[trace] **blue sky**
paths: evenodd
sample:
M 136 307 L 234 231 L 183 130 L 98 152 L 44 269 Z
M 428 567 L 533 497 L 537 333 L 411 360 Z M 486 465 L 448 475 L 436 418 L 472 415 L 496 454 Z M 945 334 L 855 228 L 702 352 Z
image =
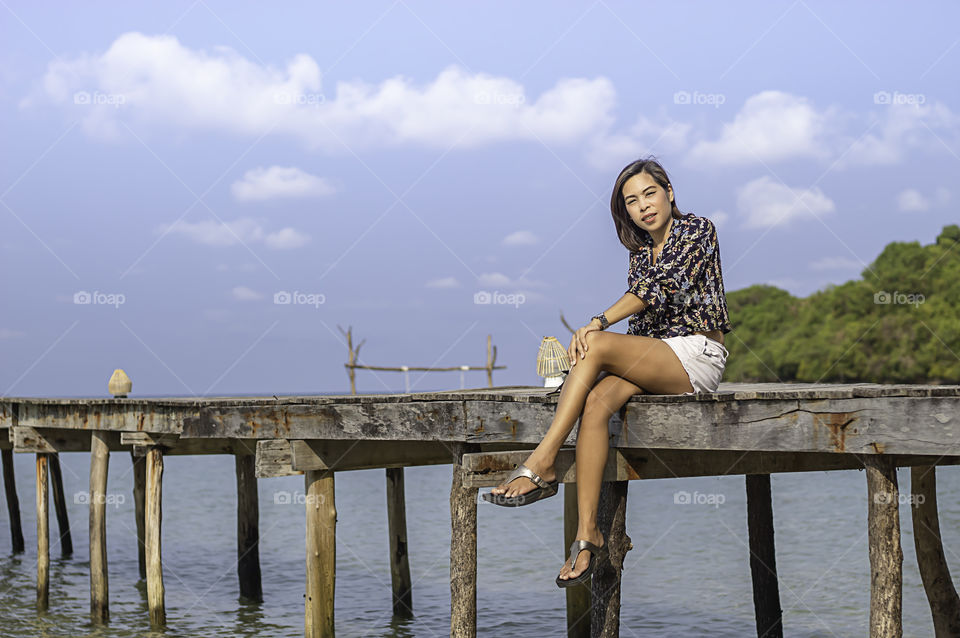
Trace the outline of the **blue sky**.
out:
M 671 173 L 680 209 L 712 218 L 717 225 L 727 292 L 765 282 L 801 295 L 857 277 L 889 241 L 932 242 L 944 225 L 957 222 L 960 116 L 958 6 L 954 3 L 781 2 L 747 3 L 419 3 L 407 2 L 254 4 L 205 1 L 158 3 L 0 3 L 0 224 L 2 313 L 0 317 L 0 390 L 5 395 L 103 395 L 114 368 L 128 371 L 135 395 L 348 392 L 346 342 L 338 327 L 352 326 L 362 362 L 374 365 L 483 365 L 488 333 L 499 348 L 495 384 L 537 384 L 535 356 L 543 335 L 570 341 L 559 314 L 579 326 L 625 293 L 628 252 L 617 240 L 609 210 L 610 190 L 620 167 L 638 157 L 654 153 Z M 403 392 L 399 373 L 359 371 L 361 392 Z M 412 390 L 460 387 L 459 373 L 410 374 Z M 486 384 L 484 372 L 469 372 L 468 388 Z

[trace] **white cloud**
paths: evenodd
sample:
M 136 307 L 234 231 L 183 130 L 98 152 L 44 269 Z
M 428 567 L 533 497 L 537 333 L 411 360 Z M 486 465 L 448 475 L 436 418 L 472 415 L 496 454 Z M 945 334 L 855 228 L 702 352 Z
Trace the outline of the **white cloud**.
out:
M 718 210 L 707 216 L 710 219 L 714 222 L 715 226 L 720 227 L 726 224 L 729 220 L 729 214 L 722 210 Z
M 950 146 L 956 143 L 960 120 L 947 106 L 938 102 L 930 104 L 889 104 L 879 114 L 871 113 L 867 121 L 874 125 L 867 134 L 851 139 L 845 154 L 836 164 L 840 167 L 851 165 L 894 165 L 903 162 L 910 150 L 928 148 L 946 152 L 944 145 Z M 946 134 L 950 143 L 942 139 Z
M 298 248 L 309 241 L 310 236 L 288 227 L 272 233 L 265 231 L 261 223 L 252 218 L 240 218 L 229 222 L 222 222 L 214 220 L 207 220 L 195 223 L 180 221 L 173 224 L 157 226 L 156 232 L 163 233 L 180 234 L 197 243 L 216 246 L 229 246 L 240 244 L 264 243 L 271 249 L 287 249 Z
M 609 78 L 563 78 L 535 98 L 527 95 L 523 85 L 509 78 L 468 72 L 456 65 L 447 66 L 431 82 L 421 85 L 399 74 L 374 85 L 359 80 L 339 81 L 332 90 L 322 87 L 320 65 L 309 55 L 297 54 L 282 69 L 252 62 L 226 46 L 209 51 L 187 47 L 170 35 L 120 34 L 105 52 L 50 62 L 36 95 L 21 102 L 24 107 L 42 99 L 64 104 L 83 117 L 83 125 L 89 134 L 111 137 L 130 136 L 120 123 L 157 124 L 183 130 L 219 131 L 253 137 L 271 129 L 302 141 L 307 147 L 343 151 L 343 142 L 353 147 L 417 144 L 447 149 L 453 140 L 463 147 L 474 147 L 505 140 L 542 140 L 548 143 L 570 143 L 587 137 L 611 125 L 615 91 Z M 75 103 L 77 94 L 86 95 L 85 103 Z
M 510 234 L 501 241 L 503 245 L 521 246 L 526 245 L 533 245 L 539 243 L 540 239 L 532 232 L 527 230 L 521 230 Z
M 644 156 L 656 153 L 671 153 L 678 152 L 688 146 L 687 139 L 692 128 L 691 124 L 681 122 L 663 114 L 655 121 L 640 114 L 633 125 L 623 132 L 598 134 L 592 139 L 586 154 L 587 161 L 595 168 L 602 170 L 617 170 L 634 160 Z
M 427 282 L 426 287 L 437 288 L 453 288 L 460 287 L 460 282 L 454 277 L 446 277 L 444 278 L 435 279 Z
M 918 212 L 927 210 L 930 206 L 930 202 L 918 191 L 914 189 L 907 189 L 898 194 L 897 200 L 898 210 L 904 212 Z
M 835 110 L 817 111 L 807 98 L 775 90 L 767 90 L 749 97 L 731 122 L 724 124 L 719 138 L 712 141 L 702 140 L 692 148 L 687 158 L 692 163 L 717 165 L 748 164 L 779 161 L 799 157 L 827 158 L 830 154 L 830 135 L 837 125 Z
M 235 199 L 241 202 L 260 201 L 279 198 L 302 198 L 321 197 L 332 194 L 336 190 L 329 180 L 309 174 L 296 167 L 272 166 L 268 168 L 260 167 L 247 171 L 241 179 L 232 184 L 231 191 Z
M 232 289 L 232 294 L 235 299 L 241 301 L 255 301 L 263 298 L 262 294 L 252 289 L 245 286 L 237 286 Z
M 280 250 L 293 249 L 301 247 L 310 241 L 310 236 L 295 229 L 290 227 L 286 227 L 276 232 L 269 233 L 264 237 L 264 242 L 267 247 Z
M 746 184 L 738 189 L 737 198 L 738 208 L 744 220 L 744 226 L 753 228 L 787 224 L 795 219 L 817 215 L 834 211 L 835 207 L 834 202 L 825 195 L 819 187 L 809 189 L 791 188 L 773 180 L 768 176 L 762 176 Z
M 814 270 L 846 270 L 866 268 L 868 266 L 859 261 L 845 257 L 823 257 L 809 264 L 809 267 Z

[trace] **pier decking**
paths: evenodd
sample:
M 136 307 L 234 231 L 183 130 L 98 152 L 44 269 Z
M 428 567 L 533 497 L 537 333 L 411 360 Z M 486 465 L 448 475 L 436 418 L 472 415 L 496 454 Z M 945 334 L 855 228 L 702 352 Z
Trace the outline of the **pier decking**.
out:
M 334 635 L 336 471 L 386 467 L 394 614 L 405 615 L 412 608 L 403 498 L 403 466 L 451 463 L 451 636 L 476 635 L 476 525 L 478 488 L 496 485 L 540 440 L 553 418 L 557 397 L 538 387 L 504 387 L 470 390 L 380 395 L 97 399 L 7 397 L 0 400 L 0 445 L 14 551 L 24 551 L 12 466 L 15 452 L 36 454 L 38 530 L 37 605 L 42 609 L 57 601 L 49 601 L 48 465 L 53 471 L 60 452 L 90 452 L 91 616 L 97 623 L 110 620 L 104 498 L 110 453 L 129 450 L 135 465 L 133 490 L 151 623 L 165 625 L 164 591 L 160 538 L 163 457 L 172 454 L 234 454 L 238 491 L 238 571 L 242 595 L 261 598 L 256 478 L 305 474 L 306 530 L 305 635 Z M 849 384 L 722 384 L 716 393 L 696 395 L 636 395 L 610 420 L 610 452 L 601 499 L 600 522 L 610 548 L 609 558 L 594 576 L 592 588 L 573 588 L 567 593 L 569 635 L 618 636 L 619 574 L 630 542 L 624 528 L 627 481 L 714 475 L 746 475 L 747 512 L 758 636 L 782 636 L 769 477 L 770 473 L 866 468 L 871 576 L 870 636 L 900 636 L 902 580 L 896 467 L 912 466 L 912 516 L 920 570 L 938 637 L 960 635 L 960 605 L 944 558 L 937 517 L 935 467 L 960 462 L 960 386 Z M 555 464 L 561 482 L 576 483 L 573 449 L 563 449 Z M 567 497 L 564 504 L 568 533 L 576 527 L 576 501 Z M 55 506 L 62 498 L 61 477 L 51 471 Z M 566 443 L 575 444 L 576 428 Z

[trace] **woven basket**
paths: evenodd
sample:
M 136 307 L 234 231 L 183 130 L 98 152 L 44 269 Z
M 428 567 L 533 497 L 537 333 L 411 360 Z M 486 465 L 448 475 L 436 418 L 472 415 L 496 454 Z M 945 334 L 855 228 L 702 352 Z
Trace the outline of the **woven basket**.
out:
M 544 377 L 559 376 L 570 370 L 571 365 L 567 351 L 554 336 L 548 336 L 543 338 L 539 350 L 537 360 L 537 372 L 539 376 Z

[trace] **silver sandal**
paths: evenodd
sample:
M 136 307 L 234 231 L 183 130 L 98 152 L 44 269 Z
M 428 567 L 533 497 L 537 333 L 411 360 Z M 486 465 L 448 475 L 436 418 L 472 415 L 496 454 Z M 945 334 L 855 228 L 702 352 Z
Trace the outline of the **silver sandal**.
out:
M 558 575 L 556 579 L 557 586 L 562 588 L 584 583 L 590 579 L 598 561 L 607 557 L 607 543 L 599 547 L 589 541 L 583 540 L 576 540 L 571 544 L 568 562 L 571 570 L 575 568 L 576 560 L 580 552 L 585 550 L 590 552 L 591 556 L 587 566 L 582 573 L 573 578 L 563 579 Z
M 558 493 L 559 480 L 547 482 L 525 465 L 521 463 L 507 478 L 504 485 L 520 477 L 525 477 L 531 480 L 537 487 L 526 493 L 511 497 L 501 494 L 485 493 L 481 497 L 488 502 L 507 507 L 523 506 L 552 496 Z

